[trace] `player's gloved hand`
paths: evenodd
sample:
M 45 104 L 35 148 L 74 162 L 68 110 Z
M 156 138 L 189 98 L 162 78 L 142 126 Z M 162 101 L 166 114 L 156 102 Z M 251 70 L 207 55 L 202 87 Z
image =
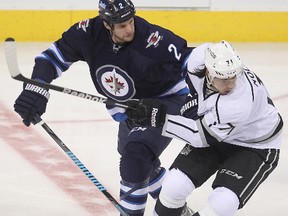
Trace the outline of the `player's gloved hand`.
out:
M 133 124 L 137 124 L 145 126 L 160 127 L 164 125 L 166 116 L 167 108 L 164 104 L 160 103 L 160 101 L 156 99 L 142 99 L 140 100 L 132 100 L 128 102 L 128 106 L 131 107 L 126 110 L 126 114 L 128 118 Z
M 23 122 L 27 127 L 29 126 L 31 122 L 35 124 L 34 119 L 37 113 L 40 117 L 46 110 L 46 106 L 50 95 L 48 91 L 44 88 L 31 84 L 24 84 L 24 88 L 23 90 L 16 100 L 14 106 L 14 110 L 20 115 L 23 120 Z
M 196 92 L 189 94 L 186 99 L 184 104 L 181 108 L 180 110 L 180 114 L 185 117 L 195 120 L 197 120 L 199 118 L 198 113 L 198 96 L 197 92 Z

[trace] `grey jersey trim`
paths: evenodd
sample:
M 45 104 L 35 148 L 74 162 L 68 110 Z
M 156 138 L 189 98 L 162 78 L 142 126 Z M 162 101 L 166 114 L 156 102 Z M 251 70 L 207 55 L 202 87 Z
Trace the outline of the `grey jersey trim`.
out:
M 203 146 L 204 147 L 208 147 L 210 146 L 207 141 L 206 138 L 203 128 L 202 123 L 201 125 L 200 119 L 196 120 L 195 122 L 197 126 L 198 130 Z
M 201 120 L 202 124 L 202 125 L 210 135 L 216 139 L 217 139 L 218 142 L 221 142 L 223 139 L 217 135 L 217 134 L 213 132 L 207 124 L 204 118 Z M 203 135 L 204 136 L 205 136 L 203 131 L 202 129 Z M 206 141 L 206 138 L 205 139 Z

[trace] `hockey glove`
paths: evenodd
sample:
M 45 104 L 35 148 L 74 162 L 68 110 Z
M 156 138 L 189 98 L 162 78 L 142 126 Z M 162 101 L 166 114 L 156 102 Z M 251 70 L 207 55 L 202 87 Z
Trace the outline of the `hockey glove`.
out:
M 35 124 L 34 119 L 37 113 L 40 117 L 46 110 L 46 106 L 50 95 L 48 91 L 45 89 L 41 87 L 31 84 L 24 84 L 24 88 L 22 92 L 18 97 L 15 102 L 14 107 L 15 112 L 16 112 L 20 115 L 23 120 L 23 122 L 27 127 L 29 126 L 31 122 Z
M 180 110 L 180 114 L 185 117 L 195 120 L 197 120 L 199 118 L 198 113 L 198 95 L 195 91 L 195 93 L 191 94 L 188 95 L 184 104 L 181 108 Z
M 137 100 L 133 100 L 128 102 L 128 106 L 131 107 L 126 110 L 126 113 L 128 117 L 128 120 L 132 121 L 133 124 L 138 124 L 144 126 L 160 127 L 164 125 L 165 120 L 166 116 L 167 108 L 164 104 L 161 104 L 159 100 L 153 99 L 143 99 L 139 101 Z

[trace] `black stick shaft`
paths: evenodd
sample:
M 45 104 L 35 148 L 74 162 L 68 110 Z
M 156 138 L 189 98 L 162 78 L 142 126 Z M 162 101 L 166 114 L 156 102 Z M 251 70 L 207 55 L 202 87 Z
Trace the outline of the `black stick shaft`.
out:
M 62 141 L 52 130 L 39 116 L 36 116 L 35 121 L 40 124 L 45 131 L 51 136 L 58 145 L 72 160 L 84 173 L 93 183 L 104 195 L 113 205 L 121 214 L 123 216 L 129 216 L 122 208 L 120 205 L 114 198 L 105 188 L 94 176 L 83 164 L 74 154 Z

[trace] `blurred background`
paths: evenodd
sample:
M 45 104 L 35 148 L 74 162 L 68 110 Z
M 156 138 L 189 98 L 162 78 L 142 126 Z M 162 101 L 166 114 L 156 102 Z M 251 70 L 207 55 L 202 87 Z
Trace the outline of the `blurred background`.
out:
M 13 105 L 22 88 L 22 83 L 11 78 L 5 60 L 3 42 L 8 37 L 13 37 L 17 40 L 18 62 L 21 71 L 25 76 L 30 77 L 34 62 L 34 57 L 60 37 L 63 31 L 78 21 L 96 16 L 98 12 L 98 0 L 85 0 L 79 1 L 73 0 L 51 1 L 27 0 L 1 0 L 0 5 L 0 145 L 0 215 L 11 216 L 80 216 L 115 216 L 119 214 L 107 199 L 47 134 L 39 125 L 27 127 L 23 126 L 19 116 L 13 111 Z M 134 0 L 138 15 L 145 18 L 151 22 L 167 28 L 184 37 L 192 47 L 205 42 L 217 42 L 224 39 L 232 43 L 239 52 L 244 64 L 256 73 L 266 85 L 284 120 L 282 151 L 278 167 L 257 191 L 244 208 L 238 212 L 236 216 L 256 216 L 269 215 L 286 216 L 288 211 L 287 201 L 288 187 L 288 174 L 287 169 L 288 159 L 287 148 L 288 133 L 286 124 L 288 117 L 288 0 L 178 0 Z M 50 91 L 51 95 L 46 112 L 42 117 L 67 146 L 111 194 L 118 200 L 119 182 L 119 156 L 116 149 L 117 135 L 117 125 L 108 114 L 102 104 L 56 92 Z M 75 64 L 57 80 L 53 84 L 59 85 L 97 95 L 91 80 L 87 65 L 80 62 Z M 212 178 L 187 199 L 190 207 L 196 210 L 203 206 L 211 189 Z M 164 166 L 168 167 L 185 144 L 174 140 L 161 157 Z M 155 203 L 150 197 L 145 216 L 151 215 Z
M 224 39 L 233 42 L 288 42 L 288 0 L 178 0 L 133 0 L 137 9 L 137 15 L 141 16 L 154 23 L 170 29 L 185 38 L 190 42 L 217 41 Z M 75 23 L 83 19 L 96 16 L 98 13 L 98 0 L 64 0 L 60 1 L 56 0 L 45 1 L 33 0 L 1 0 L 0 5 L 0 41 L 4 41 L 6 37 L 14 36 L 18 41 L 53 41 L 60 37 L 63 31 Z

